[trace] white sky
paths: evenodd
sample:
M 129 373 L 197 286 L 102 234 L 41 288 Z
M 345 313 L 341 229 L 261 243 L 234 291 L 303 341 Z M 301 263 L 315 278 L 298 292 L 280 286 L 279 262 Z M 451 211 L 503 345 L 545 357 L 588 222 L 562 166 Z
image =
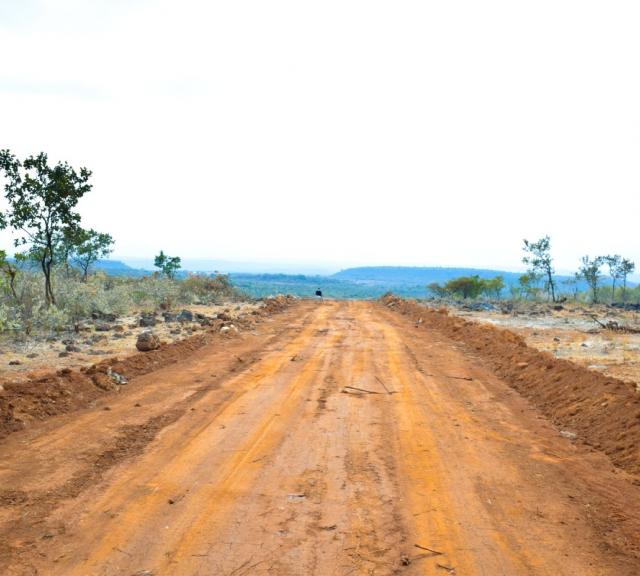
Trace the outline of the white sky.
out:
M 633 1 L 339 1 L 0 0 L 0 146 L 23 156 L 45 150 L 51 157 L 93 169 L 94 191 L 80 204 L 85 224 L 113 234 L 118 244 L 114 257 L 149 257 L 161 249 L 180 256 L 229 260 L 351 264 L 461 265 L 519 268 L 522 239 L 551 235 L 558 270 L 576 269 L 582 254 L 621 253 L 640 262 L 638 231 L 640 167 L 640 3 Z

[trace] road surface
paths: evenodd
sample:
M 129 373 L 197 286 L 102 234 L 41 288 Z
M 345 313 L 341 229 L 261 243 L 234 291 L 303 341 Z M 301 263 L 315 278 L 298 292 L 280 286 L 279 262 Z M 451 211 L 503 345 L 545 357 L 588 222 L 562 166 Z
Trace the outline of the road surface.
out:
M 5 439 L 0 447 L 1 532 L 0 562 L 3 574 L 90 575 L 409 575 L 640 575 L 640 490 L 602 454 L 580 447 L 565 438 L 527 402 L 485 368 L 481 359 L 454 343 L 372 302 L 305 302 L 271 319 L 255 333 L 202 349 L 178 363 L 133 380 L 122 393 L 109 396 L 90 409 L 59 417 Z

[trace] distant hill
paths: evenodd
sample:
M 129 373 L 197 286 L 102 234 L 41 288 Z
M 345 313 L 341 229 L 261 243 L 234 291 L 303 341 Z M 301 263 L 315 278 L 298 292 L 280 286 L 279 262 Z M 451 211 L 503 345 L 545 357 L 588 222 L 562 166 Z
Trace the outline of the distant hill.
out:
M 104 260 L 99 260 L 92 266 L 92 270 L 99 270 L 109 275 L 116 276 L 124 276 L 139 277 L 151 274 L 151 271 L 131 267 L 123 262 L 116 260 L 112 260 L 102 259 Z
M 364 284 L 394 286 L 419 285 L 423 287 L 432 282 L 445 283 L 450 280 L 462 276 L 470 276 L 477 275 L 482 278 L 489 279 L 499 275 L 503 277 L 507 285 L 518 283 L 518 279 L 522 273 L 518 273 L 486 269 L 462 268 L 427 267 L 407 267 L 378 266 L 374 267 L 360 267 L 341 270 L 331 276 L 336 279 Z

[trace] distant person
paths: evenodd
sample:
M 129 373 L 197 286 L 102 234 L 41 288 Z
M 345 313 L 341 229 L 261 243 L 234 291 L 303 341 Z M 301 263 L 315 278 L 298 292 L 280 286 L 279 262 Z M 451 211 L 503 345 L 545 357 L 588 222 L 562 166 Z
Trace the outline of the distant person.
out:
M 319 289 L 318 288 L 315 292 L 315 296 L 320 300 L 322 301 L 323 299 L 323 295 L 321 290 Z

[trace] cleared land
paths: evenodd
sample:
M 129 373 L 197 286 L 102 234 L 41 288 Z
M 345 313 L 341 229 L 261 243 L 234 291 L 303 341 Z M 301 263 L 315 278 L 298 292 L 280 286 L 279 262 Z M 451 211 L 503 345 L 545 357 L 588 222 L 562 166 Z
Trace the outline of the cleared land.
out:
M 7 436 L 0 446 L 0 565 L 4 574 L 101 575 L 395 574 L 474 575 L 637 575 L 640 571 L 640 461 L 636 442 L 640 420 L 640 405 L 633 387 L 529 349 L 519 337 L 390 299 L 385 304 L 365 302 L 298 303 L 232 338 L 215 337 L 152 369 L 143 370 L 118 392 L 94 396 L 86 407 L 53 417 Z

